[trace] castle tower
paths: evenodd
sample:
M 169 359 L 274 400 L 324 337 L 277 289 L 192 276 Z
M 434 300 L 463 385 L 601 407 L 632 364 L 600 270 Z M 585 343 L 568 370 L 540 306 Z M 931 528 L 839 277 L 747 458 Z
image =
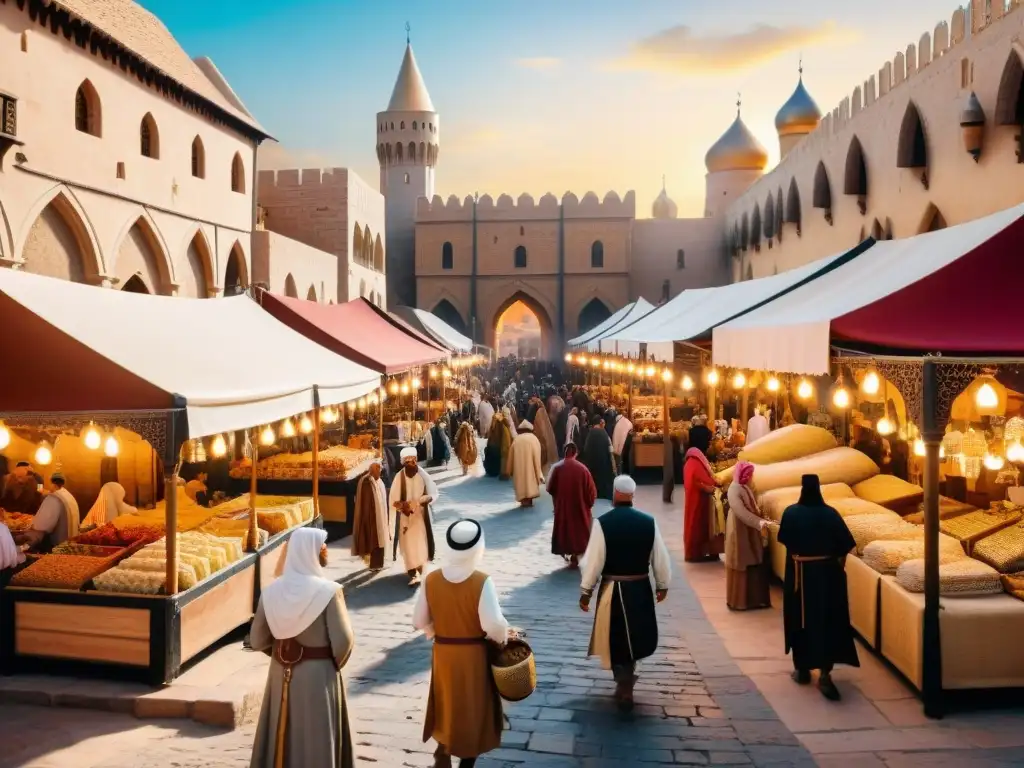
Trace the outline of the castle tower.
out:
M 418 197 L 432 198 L 435 190 L 435 170 L 439 146 L 439 117 L 434 108 L 407 36 L 405 53 L 387 110 L 377 114 L 377 151 L 380 167 L 380 191 L 385 198 L 386 232 L 386 261 L 388 306 L 416 306 L 415 263 L 415 210 Z
M 707 152 L 705 162 L 707 171 L 706 184 L 705 217 L 711 218 L 723 213 L 731 203 L 761 177 L 767 164 L 767 152 L 741 119 L 741 101 L 737 100 L 737 117 L 726 131 Z
M 799 79 L 797 87 L 791 96 L 778 112 L 775 121 L 779 138 L 781 158 L 785 158 L 792 148 L 797 144 L 807 135 L 816 129 L 821 120 L 822 114 L 816 103 L 805 88 L 802 79 L 802 62 L 799 68 Z
M 678 214 L 678 209 L 676 204 L 667 194 L 665 183 L 665 178 L 663 175 L 663 186 L 660 193 L 652 205 L 652 218 L 657 219 L 676 219 Z

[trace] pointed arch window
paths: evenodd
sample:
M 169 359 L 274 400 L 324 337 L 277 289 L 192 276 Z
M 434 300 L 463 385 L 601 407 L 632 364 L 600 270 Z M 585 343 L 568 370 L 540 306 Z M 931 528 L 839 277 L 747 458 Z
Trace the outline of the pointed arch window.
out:
M 147 113 L 142 119 L 140 126 L 140 151 L 142 156 L 154 159 L 159 159 L 159 133 L 155 120 L 151 114 Z
M 97 137 L 101 137 L 101 106 L 98 94 L 90 81 L 85 79 L 76 91 L 75 100 L 75 128 L 80 132 L 89 134 Z
M 205 178 L 205 149 L 202 141 L 200 137 L 196 136 L 193 141 L 191 149 L 191 172 L 193 177 L 198 178 Z
M 233 192 L 240 193 L 245 193 L 246 189 L 245 182 L 245 172 L 243 163 L 240 154 L 236 153 L 233 158 L 231 172 L 231 187 Z
M 454 261 L 453 248 L 452 243 L 446 241 L 442 247 L 442 269 L 447 270 L 453 269 Z
M 516 247 L 514 254 L 514 267 L 518 269 L 525 269 L 527 266 L 527 249 L 522 244 Z
M 676 256 L 676 266 L 677 270 L 685 269 L 685 253 L 684 249 L 678 249 Z
M 591 267 L 597 269 L 604 268 L 604 249 L 602 241 L 598 240 L 592 244 L 591 251 Z

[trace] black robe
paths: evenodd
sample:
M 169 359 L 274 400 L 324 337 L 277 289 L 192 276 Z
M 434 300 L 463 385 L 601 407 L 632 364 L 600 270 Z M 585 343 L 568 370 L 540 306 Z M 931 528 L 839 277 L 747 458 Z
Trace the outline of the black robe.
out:
M 618 418 L 617 413 L 614 408 L 609 408 L 604 412 L 605 430 L 607 431 L 609 438 L 613 438 L 615 426 Z
M 591 428 L 587 435 L 582 457 L 583 462 L 590 471 L 596 485 L 598 498 L 611 500 L 613 496 L 613 485 L 615 476 L 611 450 L 612 443 L 605 430 L 598 428 Z
M 702 425 L 692 426 L 689 432 L 689 437 L 688 448 L 696 448 L 707 456 L 712 439 L 712 431 L 706 426 Z
M 559 412 L 553 426 L 556 443 L 558 447 L 559 458 L 564 458 L 564 448 L 566 440 L 567 424 L 571 409 L 567 406 Z
M 850 622 L 846 574 L 844 569 L 845 557 L 855 547 L 855 541 L 838 511 L 826 505 L 812 506 L 797 504 L 789 507 L 784 511 L 777 540 L 787 548 L 784 596 L 784 617 L 786 652 L 792 651 L 794 666 L 799 670 L 829 669 L 836 664 L 860 666 Z M 831 559 L 803 563 L 802 594 L 796 591 L 796 564 L 792 556 L 812 557 L 827 556 Z
M 448 463 L 451 458 L 451 446 L 450 439 L 447 433 L 448 428 L 446 424 L 436 424 L 430 429 L 429 437 L 432 441 L 432 453 L 430 463 L 431 466 L 437 466 Z

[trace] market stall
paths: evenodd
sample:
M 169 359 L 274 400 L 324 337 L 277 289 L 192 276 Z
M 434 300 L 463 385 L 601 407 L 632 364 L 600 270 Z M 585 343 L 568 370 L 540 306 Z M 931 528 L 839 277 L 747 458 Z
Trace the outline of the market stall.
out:
M 246 296 L 212 300 L 179 299 L 120 292 L 0 269 L 0 313 L 6 325 L 0 340 L 0 354 L 19 362 L 0 388 L 2 431 L 24 430 L 50 438 L 36 447 L 38 465 L 60 464 L 62 438 L 109 452 L 117 434 L 131 433 L 149 445 L 163 474 L 163 508 L 124 516 L 71 539 L 66 548 L 38 558 L 17 574 L 0 596 L 0 669 L 4 672 L 92 673 L 159 684 L 174 678 L 185 664 L 222 637 L 250 621 L 261 585 L 274 576 L 290 532 L 300 525 L 318 524 L 315 480 L 311 504 L 284 516 L 287 527 L 261 538 L 256 494 L 238 509 L 187 509 L 177 482 L 184 444 L 206 437 L 214 453 L 224 449 L 227 434 L 302 414 L 318 421 L 321 407 L 333 408 L 376 389 L 378 374 L 322 348 L 273 319 Z M 64 468 L 73 487 L 76 469 Z M 273 363 L 252 367 L 271 356 Z
M 349 510 L 353 504 L 358 480 L 374 456 L 384 457 L 386 444 L 404 444 L 417 438 L 425 426 L 417 418 L 420 390 L 425 380 L 430 385 L 430 378 L 422 369 L 448 357 L 448 351 L 362 298 L 341 305 L 324 305 L 260 291 L 257 298 L 264 310 L 290 328 L 329 350 L 379 374 L 380 389 L 364 400 L 356 401 L 354 409 L 341 414 L 342 420 L 354 428 L 321 447 L 319 455 L 321 470 L 328 467 L 328 473 L 321 477 L 321 508 L 326 525 L 334 538 L 351 531 Z M 281 451 L 257 464 L 257 482 L 261 492 L 279 495 L 301 495 L 308 486 L 313 452 L 302 445 L 303 451 Z M 243 462 L 233 470 L 233 476 L 243 485 L 252 475 L 252 465 Z M 424 416 L 430 416 L 431 401 L 428 395 Z
M 454 353 L 471 353 L 474 346 L 472 339 L 461 333 L 432 313 L 425 310 L 412 307 L 401 306 L 391 310 L 389 314 L 400 319 L 432 340 Z
M 851 613 L 864 615 L 864 602 L 877 604 L 877 626 L 862 620 L 861 633 L 922 693 L 926 714 L 941 717 L 950 691 L 1015 687 L 1024 685 L 1024 659 L 1004 646 L 1005 639 L 1024 633 L 1024 595 L 1015 586 L 1023 577 L 1013 570 L 1024 568 L 1024 530 L 1019 502 L 997 500 L 984 510 L 939 494 L 947 426 L 956 401 L 968 390 L 979 410 L 998 408 L 999 396 L 993 383 L 1000 376 L 1018 377 L 1024 342 L 1019 332 L 1019 254 L 1024 246 L 1024 207 L 1017 207 L 963 225 L 903 240 L 883 242 L 800 287 L 713 329 L 713 357 L 715 366 L 830 377 L 828 392 L 836 409 L 849 410 L 857 401 L 857 387 L 876 391 L 880 382 L 899 389 L 910 418 L 919 413 L 918 423 L 905 431 L 923 465 L 921 514 L 923 529 L 889 508 L 846 519 L 858 543 L 859 561 L 851 559 Z M 980 446 L 979 463 L 994 469 L 1024 458 L 1015 434 L 1007 441 L 1005 434 Z M 957 449 L 968 459 L 967 435 L 961 433 Z M 834 463 L 825 461 L 821 471 L 835 471 Z M 891 418 L 886 410 L 875 426 Z

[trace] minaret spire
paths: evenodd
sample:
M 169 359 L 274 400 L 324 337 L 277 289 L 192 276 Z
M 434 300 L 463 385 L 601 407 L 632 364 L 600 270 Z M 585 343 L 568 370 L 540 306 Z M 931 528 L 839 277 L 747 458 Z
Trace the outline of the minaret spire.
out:
M 407 45 L 411 45 L 411 27 L 408 21 L 405 24 L 405 28 L 407 40 Z
M 737 108 L 737 118 L 739 118 L 741 114 L 742 98 L 741 92 L 737 92 L 737 100 L 736 104 Z

